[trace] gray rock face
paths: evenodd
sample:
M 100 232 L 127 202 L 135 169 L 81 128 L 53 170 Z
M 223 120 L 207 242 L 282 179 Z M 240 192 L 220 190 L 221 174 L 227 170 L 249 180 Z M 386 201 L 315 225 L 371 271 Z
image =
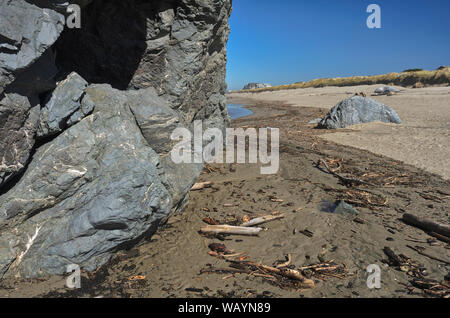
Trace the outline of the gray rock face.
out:
M 36 153 L 27 172 L 15 188 L 0 198 L 0 219 L 8 222 L 7 226 L 16 230 L 14 235 L 10 231 L 6 239 L 2 236 L 0 245 L 4 251 L 9 249 L 8 270 L 25 276 L 46 273 L 56 274 L 64 271 L 65 266 L 72 263 L 81 265 L 88 270 L 93 270 L 107 259 L 111 251 L 142 236 L 158 220 L 168 215 L 172 207 L 172 202 L 160 164 L 159 157 L 143 137 L 130 110 L 126 105 L 128 100 L 121 94 L 113 94 L 100 101 L 96 99 L 102 109 L 66 131 L 52 142 L 40 148 Z M 6 268 L 0 268 L 0 272 L 5 272 Z
M 160 97 L 159 97 L 154 88 L 149 88 L 136 91 L 131 91 L 129 92 L 131 99 L 130 104 L 130 108 L 134 115 L 143 135 L 155 151 L 160 154 L 166 154 L 171 151 L 176 142 L 172 141 L 170 138 L 172 132 L 179 127 L 185 127 L 181 124 L 182 120 L 177 112 L 172 109 L 167 101 Z
M 226 43 L 229 33 L 228 18 L 231 11 L 231 0 L 184 0 L 144 1 L 96 0 L 83 11 L 83 27 L 79 30 L 66 29 L 57 44 L 57 65 L 66 72 L 75 71 L 91 83 L 107 83 L 118 89 L 137 89 L 154 87 L 159 95 L 165 98 L 174 110 L 179 110 L 182 117 L 187 121 L 212 117 L 226 118 L 225 82 L 226 64 Z
M 257 89 L 262 88 L 266 88 L 273 87 L 269 84 L 254 83 L 250 83 L 246 85 L 245 85 L 243 89 L 244 90 Z
M 10 85 L 5 87 L 5 93 L 17 93 L 24 96 L 32 97 L 52 90 L 56 87 L 55 77 L 58 71 L 55 65 L 53 53 L 51 50 L 46 50 L 39 59 L 22 71 L 14 73 L 15 80 Z
M 88 83 L 76 73 L 72 72 L 64 81 L 60 82 L 54 91 L 50 99 L 42 109 L 40 116 L 39 127 L 37 133 L 37 137 L 44 137 L 58 133 L 78 122 L 92 111 L 95 106 L 89 96 L 85 96 L 85 91 L 88 85 Z
M 49 47 L 55 43 L 63 29 L 64 21 L 64 16 L 58 13 L 48 9 L 42 9 L 26 2 L 23 0 L 7 1 L 3 0 L 0 3 L 0 32 L 1 36 L 0 49 L 0 67 L 8 71 L 19 71 L 30 65 L 40 57 Z
M 355 96 L 350 98 L 346 99 L 335 106 L 331 110 L 318 124 L 317 128 L 324 129 L 332 129 L 345 128 L 352 125 L 379 121 L 386 123 L 392 123 L 401 124 L 401 120 L 395 111 L 389 107 L 375 100 L 358 96 Z
M 203 168 L 202 164 L 174 164 L 169 156 L 174 143 L 169 137 L 177 127 L 191 127 L 194 120 L 203 120 L 205 127 L 225 128 L 229 123 L 225 95 L 226 43 L 229 31 L 228 18 L 231 11 L 231 0 L 166 0 L 162 1 L 76 0 L 25 0 L 10 1 L 0 0 L 0 278 L 10 276 L 32 277 L 64 273 L 68 264 L 76 264 L 89 271 L 103 265 L 116 251 L 140 243 L 153 233 L 160 222 L 186 205 L 189 191 Z M 63 29 L 65 9 L 70 2 L 82 5 L 82 30 Z
M 12 1 L 1 0 L 0 5 L 0 189 L 7 182 L 22 172 L 27 164 L 34 145 L 34 140 L 40 111 L 38 95 L 54 88 L 54 80 L 57 70 L 53 60 L 53 53 L 48 49 L 56 41 L 63 29 L 64 16 L 51 10 L 39 8 L 22 0 Z
M 39 105 L 35 104 L 36 100 L 32 104 L 27 97 L 16 94 L 7 94 L 0 102 L 0 187 L 10 179 L 20 173 L 25 167 L 28 161 L 35 142 L 34 138 L 38 123 L 39 117 Z
M 88 94 L 95 104 L 94 113 L 64 132 L 51 142 L 39 148 L 25 174 L 14 188 L 0 198 L 0 219 L 4 224 L 6 234 L 0 238 L 0 249 L 2 253 L 0 265 L 0 274 L 28 276 L 63 273 L 68 264 L 77 264 L 88 270 L 93 270 L 106 261 L 114 251 L 141 238 L 176 206 L 181 202 L 201 171 L 199 165 L 185 165 L 181 171 L 170 169 L 171 183 L 166 178 L 166 169 L 170 168 L 170 157 L 164 158 L 165 164 L 161 164 L 160 157 L 152 148 L 154 139 L 159 145 L 163 137 L 146 139 L 131 108 L 149 95 L 145 90 L 137 92 L 119 92 L 106 85 L 95 85 L 88 88 Z M 183 184 L 186 189 L 180 193 Z

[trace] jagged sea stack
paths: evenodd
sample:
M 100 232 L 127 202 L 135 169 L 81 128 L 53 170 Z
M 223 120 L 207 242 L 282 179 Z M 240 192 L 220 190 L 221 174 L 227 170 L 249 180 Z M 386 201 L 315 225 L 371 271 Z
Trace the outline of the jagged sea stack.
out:
M 176 127 L 190 127 L 193 120 L 203 120 L 205 126 L 226 127 L 229 123 L 225 98 L 226 44 L 229 32 L 228 19 L 231 12 L 231 0 L 168 0 L 164 1 L 120 0 L 65 1 L 53 0 L 0 0 L 0 277 L 13 276 L 31 277 L 64 273 L 68 264 L 76 264 L 87 270 L 94 270 L 106 262 L 116 251 L 136 244 L 147 238 L 171 212 L 182 210 L 186 203 L 189 190 L 203 167 L 199 164 L 174 165 L 169 155 L 173 142 L 169 138 Z M 81 29 L 68 29 L 65 23 L 66 8 L 71 2 L 81 5 Z

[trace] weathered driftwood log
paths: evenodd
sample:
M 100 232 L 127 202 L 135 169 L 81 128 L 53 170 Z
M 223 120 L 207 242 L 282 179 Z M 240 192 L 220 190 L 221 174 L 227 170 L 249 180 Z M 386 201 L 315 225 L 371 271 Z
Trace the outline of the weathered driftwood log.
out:
M 280 215 L 269 215 L 256 218 L 242 224 L 241 226 L 244 227 L 251 227 L 257 225 L 263 224 L 268 222 L 284 218 L 284 215 L 282 214 Z
M 213 184 L 213 182 L 201 182 L 203 183 L 198 183 L 194 184 L 194 185 L 191 189 L 191 191 L 195 191 L 200 190 L 202 189 L 211 187 Z
M 436 233 L 450 238 L 450 225 L 440 224 L 429 219 L 421 218 L 407 213 L 403 215 L 403 221 L 407 224 L 414 226 L 423 230 Z
M 260 228 L 255 228 L 243 227 L 224 225 L 211 225 L 213 226 L 208 226 L 201 228 L 201 232 L 203 233 L 220 234 L 241 235 L 250 236 L 256 236 L 264 229 Z

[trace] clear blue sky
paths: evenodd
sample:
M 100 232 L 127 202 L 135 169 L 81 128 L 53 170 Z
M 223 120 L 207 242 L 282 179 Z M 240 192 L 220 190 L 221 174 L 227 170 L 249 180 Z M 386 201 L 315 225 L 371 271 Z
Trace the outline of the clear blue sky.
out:
M 245 0 L 233 0 L 233 12 L 230 20 L 231 32 L 228 47 L 228 67 L 227 82 L 230 89 L 240 89 L 248 82 L 270 83 L 274 85 L 285 84 L 325 77 L 340 77 L 356 75 L 371 75 L 399 71 L 409 68 L 435 69 L 442 65 L 450 65 L 450 0 Z M 370 14 L 366 12 L 367 6 L 373 3 L 378 4 L 381 8 L 382 29 L 369 29 L 366 25 L 367 18 Z

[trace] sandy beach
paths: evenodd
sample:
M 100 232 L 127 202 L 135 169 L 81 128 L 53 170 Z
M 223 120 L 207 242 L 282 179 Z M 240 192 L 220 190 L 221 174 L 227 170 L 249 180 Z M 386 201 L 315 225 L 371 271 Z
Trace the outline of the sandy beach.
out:
M 259 165 L 239 164 L 215 164 L 206 166 L 198 182 L 213 182 L 213 186 L 197 191 L 191 191 L 189 204 L 184 212 L 170 217 L 146 243 L 128 251 L 117 253 L 113 259 L 94 273 L 82 272 L 82 288 L 77 290 L 70 290 L 64 286 L 66 277 L 56 276 L 43 279 L 5 279 L 0 284 L 0 297 L 166 297 L 209 298 L 320 297 L 343 298 L 388 297 L 443 297 L 438 291 L 427 290 L 417 280 L 422 277 L 444 284 L 448 284 L 450 260 L 449 244 L 400 220 L 404 213 L 410 213 L 442 223 L 449 223 L 450 183 L 441 177 L 411 165 L 361 149 L 334 142 L 335 132 L 314 129 L 308 122 L 327 113 L 325 108 L 293 106 L 271 101 L 258 101 L 240 96 L 229 99 L 234 103 L 246 105 L 255 114 L 232 121 L 233 127 L 280 127 L 280 170 L 276 175 L 260 175 Z M 204 236 L 198 231 L 212 221 L 219 224 L 238 225 L 250 218 L 280 214 L 285 218 L 261 225 L 264 229 L 257 237 L 237 236 Z M 315 287 L 311 289 L 302 288 L 289 280 L 282 280 L 264 270 L 242 270 L 240 266 L 248 263 L 276 266 L 289 260 L 289 268 L 309 268 L 303 272 L 314 281 Z M 367 267 L 374 264 L 381 268 L 381 289 L 370 289 L 367 285 Z M 358 212 L 358 216 L 332 213 L 327 209 L 340 199 L 350 203 Z M 321 159 L 339 173 L 364 181 L 359 185 L 347 185 L 320 165 Z M 222 244 L 231 254 L 228 258 L 212 253 L 211 244 Z M 402 266 L 396 265 L 386 254 L 386 247 L 405 261 Z M 338 96 L 327 96 L 318 106 L 332 104 L 347 94 L 343 92 Z M 413 121 L 414 115 L 406 116 L 405 107 L 398 112 L 407 120 Z M 345 129 L 340 134 L 357 134 L 353 129 Z M 403 96 L 385 98 L 390 101 L 402 100 Z M 318 96 L 306 96 L 308 105 Z M 438 103 L 439 97 L 430 97 L 431 103 Z M 316 268 L 331 268 L 333 272 L 321 271 Z M 419 99 L 412 94 L 408 100 Z M 432 92 L 442 89 L 428 89 Z
M 324 135 L 323 138 L 338 143 L 366 150 L 395 159 L 439 175 L 448 180 L 450 179 L 450 166 L 449 162 L 450 154 L 450 87 L 430 87 L 417 89 L 397 87 L 402 92 L 393 96 L 370 96 L 379 85 L 365 85 L 363 86 L 311 88 L 255 93 L 238 93 L 230 94 L 230 99 L 248 99 L 267 102 L 281 102 L 298 107 L 314 107 L 328 110 L 342 100 L 358 92 L 363 92 L 368 96 L 393 108 L 399 115 L 403 122 L 402 125 L 375 123 L 356 125 L 343 132 L 338 132 Z
M 450 43 L 448 39 L 450 1 L 409 1 L 382 1 L 372 4 L 353 1 L 244 1 L 222 0 L 107 1 L 0 0 L 0 121 L 0 298 L 143 299 L 149 311 L 210 316 L 223 313 L 304 313 L 303 300 L 319 299 L 313 308 L 322 312 L 321 299 L 450 299 Z

